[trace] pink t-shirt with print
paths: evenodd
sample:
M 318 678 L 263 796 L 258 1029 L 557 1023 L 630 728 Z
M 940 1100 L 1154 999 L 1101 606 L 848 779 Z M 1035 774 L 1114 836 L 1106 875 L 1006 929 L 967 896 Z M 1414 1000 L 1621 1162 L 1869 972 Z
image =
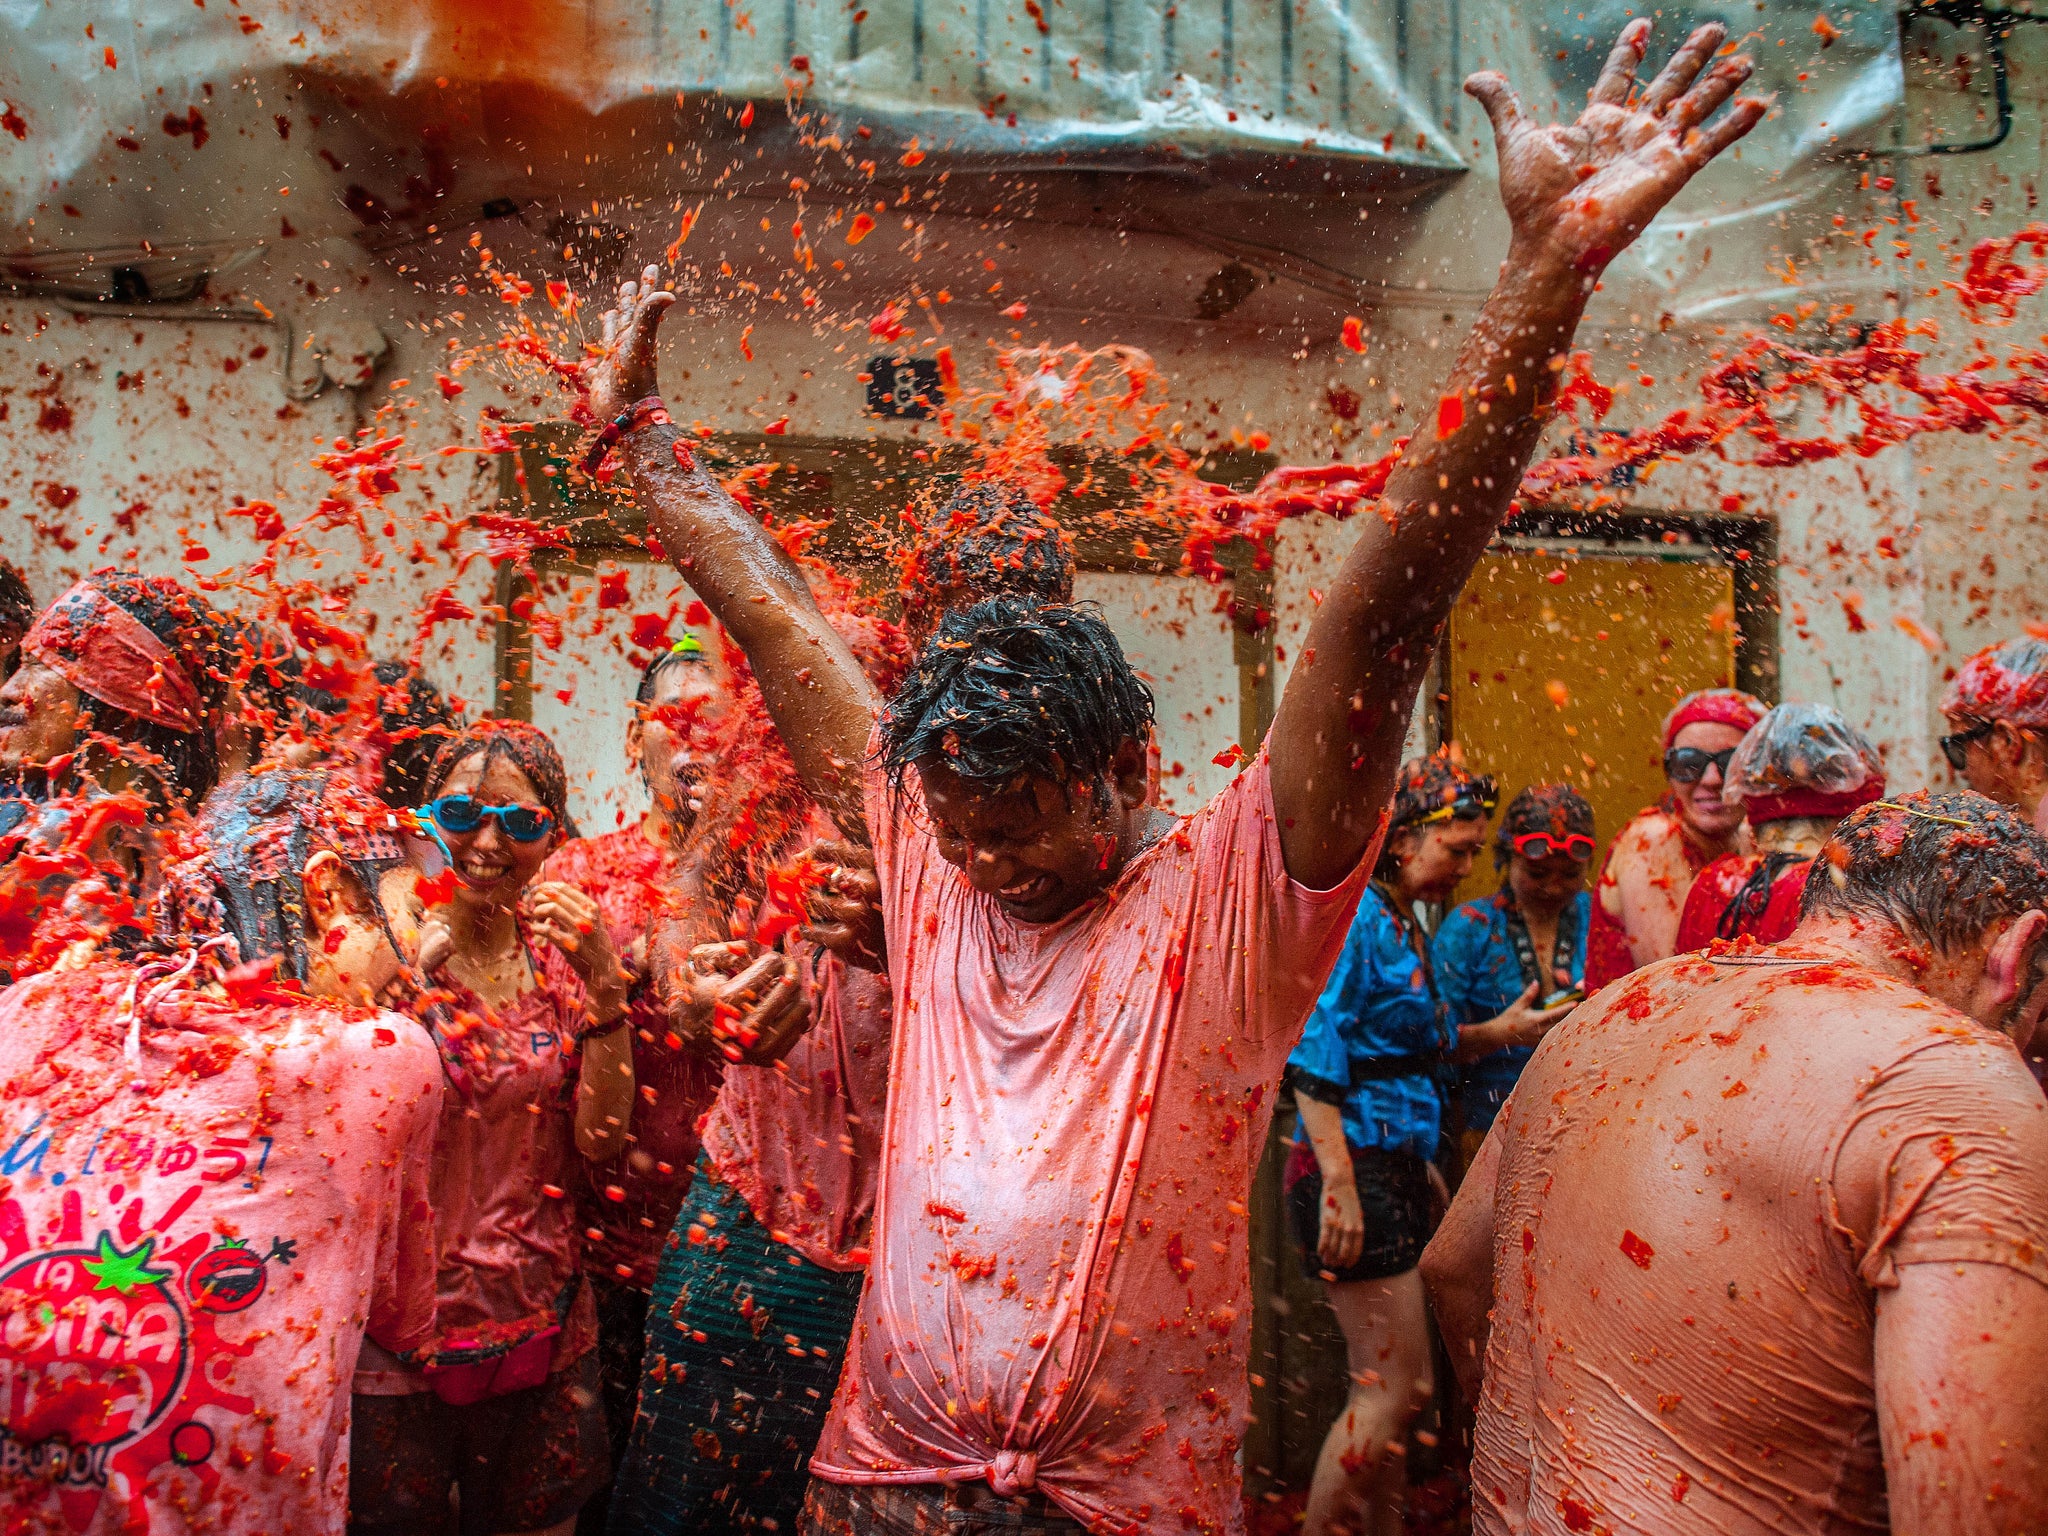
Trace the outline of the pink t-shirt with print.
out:
M 1248 1403 L 1248 1201 L 1280 1071 L 1344 938 L 1372 858 L 1334 891 L 1310 892 L 1286 875 L 1264 753 L 1227 790 L 1128 866 L 1110 891 L 1054 924 L 1016 923 L 942 859 L 920 812 L 873 770 L 867 792 L 897 1008 L 871 1273 L 814 1471 L 831 1481 L 912 1483 L 984 1477 L 1002 1495 L 1037 1489 L 1101 1530 L 1242 1530 L 1240 1439 Z
M 423 1030 L 397 1015 L 339 1011 L 311 1003 L 219 1003 L 184 990 L 149 1009 L 130 1046 L 126 1002 L 134 971 L 111 967 L 33 978 L 0 997 L 0 1494 L 10 1532 L 209 1532 L 224 1536 L 339 1536 L 346 1526 L 351 1379 L 366 1332 L 393 1349 L 412 1349 L 430 1336 L 434 1307 L 434 1225 L 427 1199 L 428 1162 L 442 1095 L 441 1062 Z

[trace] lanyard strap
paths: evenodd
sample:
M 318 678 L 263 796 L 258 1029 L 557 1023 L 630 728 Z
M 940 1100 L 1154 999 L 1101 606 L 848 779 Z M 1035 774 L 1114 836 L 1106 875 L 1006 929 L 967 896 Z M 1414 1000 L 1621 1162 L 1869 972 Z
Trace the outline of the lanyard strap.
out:
M 1538 1001 L 1549 995 L 1560 984 L 1557 978 L 1560 973 L 1567 978 L 1572 974 L 1575 947 L 1566 922 L 1566 912 L 1560 911 L 1553 945 L 1552 974 L 1546 977 L 1539 971 L 1532 938 L 1519 908 L 1510 902 L 1506 908 L 1506 927 L 1516 954 L 1524 986 L 1534 983 L 1538 986 Z

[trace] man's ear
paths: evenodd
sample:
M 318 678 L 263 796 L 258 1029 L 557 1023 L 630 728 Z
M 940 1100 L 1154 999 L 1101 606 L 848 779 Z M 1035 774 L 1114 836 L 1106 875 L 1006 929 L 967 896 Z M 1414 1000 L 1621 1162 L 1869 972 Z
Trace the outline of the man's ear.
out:
M 2032 733 L 2023 730 L 2006 721 L 1997 721 L 1987 745 L 1991 750 L 1994 759 L 2000 766 L 2016 771 L 2023 766 L 2033 746 Z
M 1110 773 L 1120 800 L 1126 809 L 1134 810 L 1144 805 L 1149 798 L 1151 782 L 1147 743 L 1128 738 L 1115 749 L 1110 766 Z
M 1981 994 L 1996 1014 L 2004 1014 L 2034 982 L 2036 953 L 2048 938 L 2048 914 L 2038 909 L 2029 909 L 2011 922 L 1992 944 L 1986 955 Z
M 644 732 L 644 721 L 640 713 L 640 707 L 636 704 L 632 715 L 626 727 L 624 742 L 626 758 L 631 769 L 637 773 L 642 771 Z
M 319 939 L 350 914 L 355 906 L 352 876 L 337 854 L 328 849 L 321 849 L 311 855 L 301 877 L 306 903 L 306 925 L 309 939 Z

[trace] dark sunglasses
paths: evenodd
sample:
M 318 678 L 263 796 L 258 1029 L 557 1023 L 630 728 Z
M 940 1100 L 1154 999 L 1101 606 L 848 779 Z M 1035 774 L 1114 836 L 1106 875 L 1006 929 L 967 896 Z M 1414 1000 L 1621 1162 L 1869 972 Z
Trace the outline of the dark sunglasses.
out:
M 1965 730 L 1945 735 L 1938 740 L 1943 755 L 1953 770 L 1959 773 L 1965 771 L 1968 746 L 1986 737 L 1995 730 L 1997 721 L 1983 721 Z
M 1538 831 L 1516 835 L 1512 840 L 1514 852 L 1528 859 L 1540 859 L 1562 854 L 1574 860 L 1583 861 L 1590 859 L 1596 847 L 1595 838 L 1582 834 L 1569 834 L 1559 839 L 1550 833 Z
M 474 832 L 487 817 L 495 818 L 502 833 L 513 842 L 532 843 L 544 839 L 556 824 L 553 814 L 544 808 L 517 804 L 488 806 L 469 794 L 457 794 L 439 797 L 426 807 L 434 822 L 445 831 L 459 835 Z
M 1685 784 L 1697 783 L 1702 778 L 1710 765 L 1718 769 L 1725 778 L 1729 763 L 1736 749 L 1732 747 L 1716 753 L 1693 747 L 1679 747 L 1666 750 L 1663 759 L 1664 771 L 1670 780 Z

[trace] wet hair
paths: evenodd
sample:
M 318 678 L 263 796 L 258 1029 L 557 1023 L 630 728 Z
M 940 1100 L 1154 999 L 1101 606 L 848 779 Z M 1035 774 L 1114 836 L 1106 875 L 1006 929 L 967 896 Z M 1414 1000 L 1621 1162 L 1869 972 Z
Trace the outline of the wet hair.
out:
M 442 744 L 461 729 L 461 719 L 437 686 L 408 664 L 393 659 L 376 662 L 373 673 L 379 688 L 379 727 L 389 742 L 381 769 L 379 796 L 386 804 L 395 808 L 418 806 Z
M 542 806 L 551 812 L 565 838 L 579 835 L 568 813 L 566 768 L 557 748 L 545 731 L 525 722 L 490 717 L 465 728 L 445 740 L 434 758 L 423 788 L 426 795 L 437 793 L 460 765 L 481 753 L 485 770 L 492 759 L 503 757 L 521 770 L 532 784 Z
M 1886 921 L 1942 952 L 1954 953 L 1980 937 L 1992 925 L 2032 909 L 2048 910 L 2048 841 L 2016 810 L 1969 791 L 1921 792 L 1871 803 L 1846 816 L 1818 856 L 1804 888 L 1801 915 L 1863 916 Z
M 964 594 L 952 605 L 962 607 L 1003 595 L 1030 597 L 1045 605 L 1069 605 L 1073 601 L 1074 563 L 1067 538 L 1058 525 L 1018 484 L 986 479 L 958 485 L 936 511 L 905 562 L 900 589 L 906 615 L 929 613 L 943 608 L 947 594 Z
M 84 580 L 143 625 L 172 652 L 198 693 L 207 718 L 205 728 L 187 733 L 143 719 L 92 697 L 88 688 L 79 690 L 88 700 L 92 730 L 138 750 L 139 757 L 160 759 L 160 764 L 141 764 L 188 809 L 197 805 L 218 782 L 219 766 L 216 729 L 227 695 L 227 683 L 216 664 L 226 626 L 223 616 L 202 598 L 168 577 L 145 577 L 135 572 L 94 572 Z
M 335 851 L 355 878 L 388 936 L 391 929 L 380 898 L 381 875 L 405 860 L 390 811 L 341 775 L 319 771 L 271 770 L 238 778 L 207 806 L 198 826 L 200 855 L 170 867 L 153 907 L 154 947 L 176 949 L 223 934 L 233 937 L 242 964 L 279 956 L 283 974 L 304 981 L 308 973 L 308 932 L 303 872 L 314 851 Z
M 993 789 L 1026 775 L 1054 780 L 1067 787 L 1100 783 L 1124 742 L 1144 743 L 1153 720 L 1154 696 L 1132 670 L 1107 622 L 1089 605 L 1043 604 L 1024 597 L 1003 597 L 947 612 L 891 700 L 882 719 L 881 759 L 892 783 L 900 788 L 910 766 L 929 757 L 942 760 L 968 784 Z
M 1554 783 L 1528 786 L 1511 801 L 1503 813 L 1494 838 L 1494 862 L 1497 869 L 1505 869 L 1513 858 L 1515 838 L 1532 832 L 1546 832 L 1559 838 L 1572 834 L 1595 836 L 1594 812 L 1591 804 L 1567 784 Z
M 21 571 L 10 561 L 0 558 L 0 625 L 15 624 L 25 631 L 33 623 L 38 610 L 27 582 Z
M 1388 832 L 1375 865 L 1375 878 L 1387 880 L 1397 875 L 1399 863 L 1395 848 L 1397 836 L 1437 822 L 1483 820 L 1490 816 L 1498 797 L 1494 777 L 1473 772 L 1465 763 L 1461 746 L 1447 741 L 1429 754 L 1407 760 L 1399 768 L 1390 809 Z M 1448 807 L 1450 815 L 1441 814 Z

